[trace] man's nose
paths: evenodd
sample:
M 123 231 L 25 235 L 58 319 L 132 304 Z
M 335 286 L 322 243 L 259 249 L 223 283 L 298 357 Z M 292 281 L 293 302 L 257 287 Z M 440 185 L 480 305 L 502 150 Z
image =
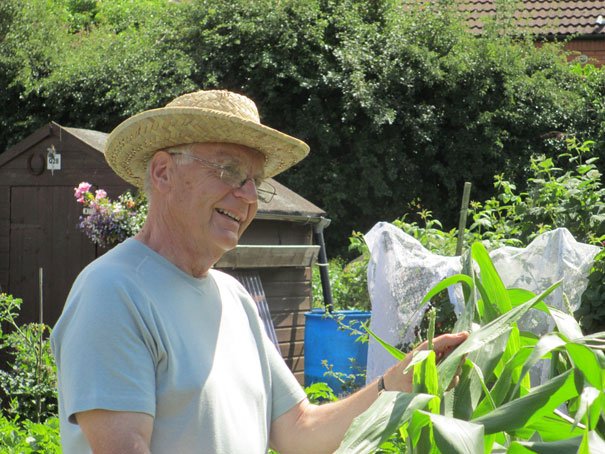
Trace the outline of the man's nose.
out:
M 249 203 L 255 203 L 258 199 L 258 195 L 255 183 L 252 178 L 248 178 L 239 188 L 236 188 L 236 195 L 245 199 Z

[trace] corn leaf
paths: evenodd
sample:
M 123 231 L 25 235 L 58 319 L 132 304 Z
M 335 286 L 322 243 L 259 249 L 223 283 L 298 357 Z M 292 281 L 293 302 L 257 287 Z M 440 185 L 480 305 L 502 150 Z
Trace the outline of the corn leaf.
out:
M 423 413 L 429 417 L 432 424 L 434 441 L 440 453 L 447 454 L 462 454 L 481 453 L 484 449 L 484 433 L 483 426 L 462 420 L 429 413 L 420 410 L 418 413 Z
M 558 334 L 554 333 L 542 336 L 532 351 L 527 361 L 524 365 L 521 372 L 521 376 L 525 376 L 525 374 L 542 359 L 542 357 L 550 353 L 551 351 L 556 349 L 565 345 L 566 343 Z M 518 382 L 514 392 L 515 393 L 517 391 L 520 384 Z
M 434 286 L 425 296 L 421 301 L 421 305 L 422 305 L 444 290 L 453 285 L 458 284 L 465 284 L 468 289 L 472 289 L 473 285 L 472 278 L 464 274 L 456 274 L 444 279 Z
M 507 333 L 511 331 L 511 324 L 515 322 L 530 309 L 542 300 L 561 284 L 557 282 L 539 295 L 533 298 L 527 302 L 513 308 L 477 331 L 471 332 L 467 340 L 455 349 L 438 367 L 440 390 L 445 390 L 452 380 L 460 363 L 463 356 L 482 348 Z
M 581 436 L 553 442 L 528 442 L 516 441 L 512 442 L 507 453 L 512 454 L 536 453 L 539 454 L 553 454 L 576 453 L 578 450 L 582 441 L 582 437 Z
M 581 437 L 584 431 L 582 428 L 574 425 L 574 421 L 567 416 L 555 410 L 552 414 L 545 414 L 540 418 L 536 418 L 529 424 L 526 427 L 539 433 L 542 441 L 548 442 L 562 440 L 576 436 Z
M 478 367 L 480 367 L 487 381 L 491 380 L 497 368 L 498 368 L 500 374 L 503 366 L 500 364 L 503 360 L 503 356 L 506 351 L 509 341 L 510 334 L 514 327 L 511 324 L 509 331 L 505 333 L 488 344 L 486 344 L 481 348 L 470 354 L 469 357 Z
M 480 267 L 481 283 L 487 297 L 484 296 L 484 303 L 489 306 L 495 309 L 496 313 L 503 314 L 509 311 L 512 307 L 508 293 L 490 258 L 485 246 L 479 242 L 475 242 L 471 248 L 473 258 Z
M 579 449 L 578 450 L 578 454 L 586 454 L 605 453 L 605 441 L 594 431 L 590 431 L 585 434 L 583 438 Z
M 497 318 L 501 313 L 497 305 L 494 301 L 494 297 L 490 296 L 488 291 L 480 280 L 476 280 L 475 284 L 478 291 L 481 296 L 481 300 L 478 306 L 478 311 L 481 324 L 485 324 Z
M 511 358 L 514 357 L 521 347 L 520 332 L 515 322 L 511 327 L 509 338 L 504 352 L 494 368 L 494 373 L 496 376 L 500 376 L 506 363 L 508 363 Z M 512 380 L 516 382 L 523 381 L 520 368 L 516 368 L 512 370 Z M 529 378 L 522 383 L 527 387 L 530 387 Z
M 597 356 L 598 353 L 603 354 L 600 352 L 596 352 L 583 345 L 569 342 L 565 347 L 574 364 L 582 373 L 589 383 L 600 391 L 604 391 L 603 380 L 603 370 L 601 366 L 601 362 Z
M 434 351 L 430 350 L 426 350 L 418 353 L 422 353 L 426 352 L 422 361 L 416 363 L 413 367 L 413 393 L 425 393 L 434 395 L 438 395 L 438 380 L 436 364 L 436 356 Z
M 559 405 L 578 395 L 574 382 L 574 371 L 570 370 L 533 389 L 526 395 L 512 401 L 508 402 L 489 413 L 478 418 L 474 418 L 472 422 L 485 425 L 485 433 L 489 434 L 497 432 L 513 432 L 518 429 L 522 429 L 533 420 L 536 420 L 547 414 L 551 414 Z
M 423 394 L 412 394 L 386 391 L 382 393 L 370 408 L 354 419 L 336 453 L 341 454 L 364 454 L 371 452 L 384 442 L 402 425 L 410 419 L 415 410 L 424 408 L 435 396 Z
M 436 356 L 434 351 L 430 350 L 416 351 L 412 360 L 406 369 L 413 368 L 413 393 L 423 393 L 438 396 L 438 380 L 436 364 Z M 435 399 L 428 403 L 428 409 L 434 413 L 439 413 L 440 403 L 440 399 Z
M 394 358 L 398 360 L 402 360 L 407 354 L 394 347 L 382 339 L 371 330 L 368 326 L 364 324 L 363 326 L 370 336 L 373 338 L 391 354 Z
M 512 306 L 514 307 L 526 302 L 536 296 L 535 293 L 525 289 L 517 288 L 508 288 L 507 290 L 510 301 Z
M 523 365 L 531 353 L 531 349 L 520 349 L 507 363 L 491 390 L 491 398 L 496 406 L 498 406 L 505 402 L 510 398 L 514 397 L 514 394 L 509 392 L 511 388 L 515 383 L 512 379 L 512 375 L 514 370 Z M 476 408 L 473 417 L 476 418 L 485 414 L 492 410 L 492 404 L 484 399 Z
M 447 399 L 445 403 L 450 405 L 446 409 L 443 414 L 449 416 L 465 420 L 470 420 L 477 405 L 484 391 L 487 392 L 484 383 L 481 382 L 483 376 L 476 372 L 482 370 L 468 358 L 463 366 L 461 371 L 459 384 L 447 393 Z
M 584 335 L 577 321 L 571 316 L 553 307 L 549 307 L 549 312 L 556 324 L 558 331 L 564 335 L 568 340 L 573 340 L 584 337 Z
M 578 408 L 575 415 L 574 424 L 577 425 L 588 412 L 588 428 L 592 430 L 596 427 L 602 405 L 594 406 L 595 401 L 600 404 L 599 398 L 602 396 L 601 392 L 595 388 L 589 386 L 585 386 L 580 396 Z M 596 415 L 594 409 L 596 409 Z

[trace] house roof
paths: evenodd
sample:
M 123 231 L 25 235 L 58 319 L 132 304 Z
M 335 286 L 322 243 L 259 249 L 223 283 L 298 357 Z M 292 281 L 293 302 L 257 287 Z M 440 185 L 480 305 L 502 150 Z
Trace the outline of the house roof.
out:
M 519 27 L 532 34 L 558 36 L 580 35 L 593 38 L 605 38 L 605 1 L 555 1 L 528 0 L 509 3 L 515 9 L 514 16 Z M 483 29 L 486 18 L 493 18 L 496 14 L 498 6 L 504 3 L 496 0 L 459 0 L 459 10 L 468 14 L 468 24 L 472 33 L 480 33 Z

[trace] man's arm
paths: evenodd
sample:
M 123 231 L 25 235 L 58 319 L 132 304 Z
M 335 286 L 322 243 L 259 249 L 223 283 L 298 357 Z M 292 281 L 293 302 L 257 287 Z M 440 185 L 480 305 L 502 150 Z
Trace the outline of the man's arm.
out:
M 91 410 L 76 414 L 76 419 L 94 454 L 126 453 L 133 454 L 149 454 L 151 438 L 153 427 L 153 418 L 149 414 L 130 412 L 121 412 L 105 410 Z
M 314 405 L 310 403 L 306 399 L 281 416 L 272 423 L 270 435 L 271 446 L 282 454 L 301 453 L 332 453 L 337 449 L 353 419 L 366 410 L 378 397 L 377 380 L 361 390 L 346 398 L 339 401 L 323 405 Z M 406 358 L 388 370 L 384 375 L 385 390 L 392 391 L 412 392 L 412 372 L 403 373 L 406 367 L 413 358 L 410 353 Z M 434 350 L 439 361 L 445 357 L 467 338 L 468 333 L 439 335 L 434 341 Z M 426 349 L 425 342 L 415 350 Z

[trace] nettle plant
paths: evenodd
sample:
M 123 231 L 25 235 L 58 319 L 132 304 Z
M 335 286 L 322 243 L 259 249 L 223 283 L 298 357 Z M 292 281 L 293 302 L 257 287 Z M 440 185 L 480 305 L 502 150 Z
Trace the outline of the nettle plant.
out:
M 465 296 L 465 309 L 456 323 L 455 331 L 470 331 L 468 339 L 438 365 L 432 349 L 416 352 L 409 367 L 413 369 L 413 393 L 383 392 L 372 406 L 355 420 L 347 432 L 337 453 L 399 452 L 418 453 L 460 453 L 503 452 L 521 453 L 574 452 L 582 453 L 605 452 L 605 354 L 605 332 L 586 336 L 572 315 L 548 306 L 544 299 L 559 286 L 557 282 L 538 295 L 526 290 L 505 288 L 482 243 L 474 243 L 471 249 L 467 273 L 449 277 L 433 288 L 423 300 L 424 304 L 451 285 L 462 284 Z M 553 332 L 540 336 L 519 330 L 517 320 L 530 311 L 541 311 L 551 317 L 556 327 Z M 529 371 L 543 359 L 550 359 L 550 374 L 540 385 L 531 386 Z M 404 353 L 382 341 L 369 331 L 397 359 L 404 358 Z M 459 370 L 461 379 L 456 387 L 448 390 L 448 386 Z

